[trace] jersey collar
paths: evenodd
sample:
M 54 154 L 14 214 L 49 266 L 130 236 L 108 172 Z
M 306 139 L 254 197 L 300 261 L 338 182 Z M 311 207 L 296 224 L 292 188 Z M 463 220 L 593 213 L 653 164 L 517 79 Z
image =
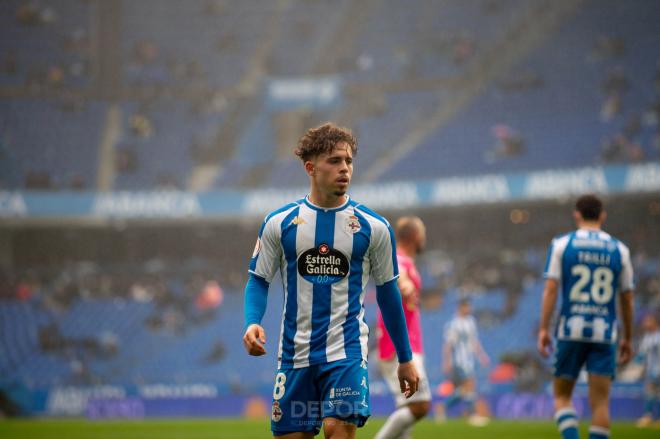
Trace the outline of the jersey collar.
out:
M 309 195 L 306 195 L 304 199 L 304 203 L 313 210 L 325 212 L 336 212 L 344 209 L 349 205 L 350 201 L 350 196 L 346 194 L 346 202 L 341 205 L 337 207 L 333 208 L 326 208 L 318 206 L 312 203 L 309 199 Z

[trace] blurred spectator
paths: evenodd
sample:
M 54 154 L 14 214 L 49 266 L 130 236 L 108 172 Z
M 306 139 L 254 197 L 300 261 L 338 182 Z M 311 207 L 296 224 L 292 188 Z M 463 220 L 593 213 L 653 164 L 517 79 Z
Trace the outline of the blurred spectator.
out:
M 609 71 L 605 80 L 602 85 L 602 89 L 604 93 L 608 96 L 614 94 L 621 94 L 625 93 L 629 90 L 630 86 L 629 80 L 628 80 L 622 67 L 618 66 L 613 68 Z
M 216 363 L 220 361 L 224 358 L 226 351 L 224 344 L 221 340 L 216 340 L 207 355 L 204 357 L 203 362 L 205 364 L 211 364 Z
M 470 60 L 474 56 L 476 52 L 476 44 L 473 38 L 465 31 L 462 31 L 456 38 L 453 44 L 453 60 L 455 64 L 460 65 L 464 64 Z
M 496 141 L 494 148 L 485 154 L 485 160 L 492 163 L 496 159 L 517 156 L 526 153 L 526 148 L 524 140 L 518 132 L 505 124 L 498 124 L 492 127 L 491 132 Z
M 60 87 L 64 84 L 65 78 L 65 72 L 63 68 L 59 65 L 53 65 L 48 68 L 46 75 L 46 84 L 51 87 Z
M 608 95 L 608 96 L 603 103 L 600 113 L 600 117 L 603 122 L 608 122 L 612 120 L 615 116 L 621 113 L 622 109 L 622 102 L 621 95 L 615 92 Z
M 623 134 L 618 134 L 612 138 L 609 138 L 604 141 L 601 148 L 601 160 L 606 163 L 617 162 L 641 162 L 644 158 L 644 152 L 639 144 L 630 140 Z
M 148 138 L 152 136 L 153 132 L 153 127 L 150 119 L 145 113 L 141 112 L 137 112 L 131 116 L 130 120 L 130 124 L 133 134 L 143 138 Z
M 142 40 L 135 43 L 133 50 L 133 57 L 136 62 L 140 65 L 146 65 L 155 62 L 158 57 L 159 53 L 158 46 L 154 42 L 147 40 Z
M 616 58 L 624 56 L 626 53 L 626 45 L 623 38 L 616 36 L 600 35 L 597 39 L 593 47 L 590 57 L 595 60 L 599 60 Z
M 217 281 L 213 280 L 208 280 L 205 284 L 202 290 L 200 291 L 195 300 L 195 305 L 199 311 L 205 311 L 214 309 L 220 306 L 222 303 L 224 295 L 223 291 Z
M 138 155 L 135 147 L 131 145 L 125 145 L 117 149 L 115 159 L 115 170 L 121 174 L 130 174 L 135 172 L 139 167 Z
M 9 50 L 5 55 L 2 62 L 2 72 L 10 76 L 16 75 L 18 71 L 18 61 L 17 56 L 15 51 Z
M 531 72 L 515 72 L 510 76 L 500 81 L 498 86 L 503 90 L 512 92 L 515 91 L 525 91 L 543 87 L 545 83 L 542 77 L 538 73 L 529 71 Z
M 70 179 L 69 181 L 68 188 L 72 190 L 78 191 L 87 189 L 87 186 L 84 177 L 83 177 L 79 174 L 74 174 Z
M 26 189 L 43 190 L 53 189 L 50 173 L 44 170 L 38 171 L 31 170 L 26 173 L 25 181 L 24 186 Z

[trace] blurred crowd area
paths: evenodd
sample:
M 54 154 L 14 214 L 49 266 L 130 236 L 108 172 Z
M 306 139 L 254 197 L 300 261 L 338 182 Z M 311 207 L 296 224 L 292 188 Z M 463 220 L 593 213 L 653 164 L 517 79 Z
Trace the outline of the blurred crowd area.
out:
M 656 25 L 648 20 L 659 10 L 655 2 L 586 1 L 578 6 L 544 0 L 473 0 L 465 2 L 412 1 L 404 5 L 392 0 L 373 2 L 290 1 L 279 4 L 222 0 L 111 2 L 88 0 L 27 1 L 5 0 L 0 5 L 0 189 L 65 190 L 125 189 L 205 190 L 305 184 L 291 150 L 302 129 L 330 118 L 354 129 L 364 147 L 363 173 L 413 134 L 420 137 L 411 154 L 395 161 L 377 180 L 432 178 L 440 176 L 656 160 L 660 157 L 660 66 L 654 49 L 660 40 Z M 337 103 L 325 109 L 306 104 L 295 108 L 272 109 L 266 94 L 269 79 L 335 78 L 343 89 Z M 550 43 L 541 45 L 507 65 L 499 65 L 519 50 L 556 12 L 561 25 L 547 28 Z M 195 173 L 202 167 L 212 167 L 211 177 L 200 183 Z M 458 113 L 432 130 L 439 113 Z M 103 139 L 111 134 L 111 152 L 103 151 Z M 107 182 L 97 178 L 101 170 L 111 176 Z M 431 167 L 429 157 L 436 157 L 440 165 Z M 501 74 L 489 73 L 497 63 Z M 468 97 L 467 109 L 457 105 Z M 469 90 L 483 83 L 476 95 Z

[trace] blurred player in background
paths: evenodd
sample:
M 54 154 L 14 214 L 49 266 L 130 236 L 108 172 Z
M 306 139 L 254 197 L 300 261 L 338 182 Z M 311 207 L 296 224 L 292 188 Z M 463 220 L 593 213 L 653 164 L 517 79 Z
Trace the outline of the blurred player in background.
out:
M 445 325 L 444 331 L 443 364 L 443 371 L 450 379 L 454 387 L 453 393 L 448 397 L 444 403 L 437 408 L 437 415 L 442 420 L 445 416 L 446 411 L 453 406 L 462 401 L 467 405 L 468 421 L 473 426 L 484 426 L 488 421 L 487 417 L 475 413 L 475 405 L 477 397 L 476 386 L 476 364 L 477 358 L 483 367 L 487 367 L 490 360 L 479 340 L 476 320 L 471 314 L 471 306 L 469 300 L 464 298 L 459 301 L 457 313 L 453 319 Z
M 660 330 L 655 315 L 649 314 L 643 319 L 642 326 L 644 331 L 644 335 L 639 347 L 639 353 L 644 363 L 645 385 L 644 392 L 645 396 L 644 409 L 644 414 L 638 421 L 637 426 L 644 427 L 651 425 L 654 419 L 654 414 L 660 416 Z
M 285 296 L 278 355 L 278 367 L 273 394 L 271 429 L 274 435 L 283 438 L 312 438 L 323 427 L 325 438 L 352 438 L 370 415 L 367 367 L 368 333 L 363 304 L 366 286 L 370 275 L 376 283 L 377 301 L 388 331 L 392 336 L 399 364 L 397 374 L 400 391 L 410 397 L 416 392 L 419 379 L 413 362 L 400 295 L 397 285 L 398 271 L 393 233 L 388 221 L 346 195 L 353 171 L 353 157 L 357 150 L 357 142 L 349 130 L 331 124 L 308 130 L 299 142 L 295 153 L 302 161 L 310 182 L 310 191 L 307 196 L 269 214 L 262 225 L 251 261 L 245 293 L 245 331 L 243 342 L 248 354 L 256 356 L 265 354 L 266 335 L 261 323 L 265 311 L 269 285 L 278 270 L 281 274 Z
M 609 437 L 609 392 L 616 368 L 616 352 L 617 332 L 616 299 L 620 298 L 623 326 L 623 334 L 619 341 L 620 361 L 624 363 L 630 360 L 632 351 L 631 347 L 633 304 L 633 273 L 629 249 L 622 243 L 600 229 L 606 217 L 601 200 L 593 195 L 584 195 L 577 200 L 574 213 L 577 230 L 554 239 L 550 246 L 544 275 L 546 279 L 543 297 L 537 350 L 544 356 L 548 356 L 552 342 L 549 327 L 560 285 L 562 294 L 561 309 L 556 333 L 557 343 L 555 355 L 554 376 L 555 419 L 563 439 L 578 439 L 578 418 L 571 402 L 572 392 L 581 369 L 585 364 L 589 379 L 589 398 L 592 414 L 592 420 L 588 435 L 592 439 L 605 439 Z
M 389 417 L 376 436 L 377 439 L 396 438 L 409 438 L 415 422 L 425 417 L 430 408 L 431 394 L 424 363 L 419 304 L 419 296 L 421 289 L 421 277 L 415 265 L 415 258 L 424 248 L 426 241 L 426 232 L 425 227 L 421 219 L 415 216 L 408 216 L 398 219 L 395 228 L 395 233 L 397 245 L 397 257 L 400 274 L 398 284 L 401 295 L 409 338 L 413 354 L 413 360 L 420 378 L 418 391 L 415 395 L 407 399 L 400 393 L 396 370 L 397 366 L 395 347 L 385 327 L 381 313 L 378 314 L 378 350 L 379 368 L 395 399 L 397 409 Z

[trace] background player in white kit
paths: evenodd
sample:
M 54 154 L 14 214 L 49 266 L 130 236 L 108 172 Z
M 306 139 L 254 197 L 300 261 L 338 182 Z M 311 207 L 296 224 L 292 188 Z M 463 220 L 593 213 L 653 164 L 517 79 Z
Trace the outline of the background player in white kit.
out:
M 454 391 L 437 410 L 437 416 L 442 420 L 445 416 L 446 411 L 454 405 L 462 401 L 466 404 L 469 424 L 476 426 L 484 426 L 488 421 L 487 417 L 475 414 L 475 405 L 477 396 L 476 383 L 476 363 L 478 359 L 482 366 L 486 367 L 489 363 L 489 358 L 479 340 L 476 320 L 471 314 L 471 306 L 469 300 L 465 298 L 459 301 L 457 312 L 454 318 L 445 325 L 444 331 L 443 364 L 443 371 L 450 379 L 454 387 Z
M 649 314 L 644 317 L 642 324 L 644 335 L 639 346 L 639 354 L 644 363 L 644 373 L 645 377 L 644 390 L 645 401 L 644 402 L 644 415 L 638 420 L 637 425 L 641 427 L 650 426 L 656 416 L 660 417 L 660 329 L 656 318 L 654 314 Z
M 555 355 L 554 388 L 555 420 L 563 439 L 575 439 L 579 437 L 577 415 L 571 401 L 573 387 L 582 367 L 586 366 L 589 378 L 589 398 L 592 414 L 592 420 L 589 435 L 590 439 L 609 439 L 609 392 L 616 369 L 617 316 L 616 301 L 620 298 L 623 328 L 623 333 L 619 342 L 620 362 L 624 363 L 630 360 L 632 352 L 631 345 L 633 305 L 633 273 L 629 249 L 622 243 L 600 229 L 606 217 L 600 198 L 593 195 L 584 195 L 577 200 L 573 216 L 578 227 L 576 231 L 558 237 L 553 240 L 549 249 L 544 276 L 546 280 L 544 290 L 538 338 L 538 351 L 544 356 L 548 356 L 552 341 L 549 328 L 556 301 L 558 290 L 561 284 L 561 309 L 556 331 L 557 343 Z
M 395 348 L 379 313 L 378 318 L 378 351 L 379 369 L 395 399 L 396 409 L 389 417 L 378 433 L 375 439 L 398 438 L 410 438 L 414 423 L 428 414 L 432 397 L 424 364 L 424 359 L 419 304 L 419 297 L 422 286 L 421 277 L 415 265 L 415 258 L 424 248 L 426 241 L 426 231 L 422 220 L 415 216 L 407 216 L 399 219 L 394 227 L 397 244 L 397 257 L 400 275 L 398 283 L 402 298 L 408 333 L 413 354 L 413 360 L 420 378 L 417 394 L 407 399 L 400 393 L 397 375 L 397 365 Z

